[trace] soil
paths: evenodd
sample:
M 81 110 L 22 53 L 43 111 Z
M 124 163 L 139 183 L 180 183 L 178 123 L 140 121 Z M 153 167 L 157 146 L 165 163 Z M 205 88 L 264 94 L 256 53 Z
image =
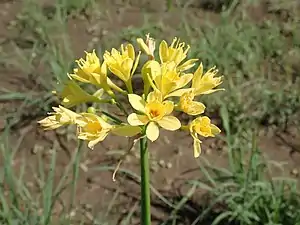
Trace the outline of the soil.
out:
M 95 219 L 94 215 L 104 213 L 99 217 L 106 217 L 105 213 L 110 206 L 109 219 L 113 222 L 121 221 L 131 211 L 135 212 L 135 216 L 131 224 L 139 224 L 137 215 L 139 211 L 138 203 L 140 198 L 138 181 L 123 169 L 139 174 L 138 145 L 133 149 L 131 154 L 127 156 L 116 176 L 116 181 L 112 181 L 112 173 L 124 148 L 127 144 L 125 139 L 109 136 L 104 142 L 100 144 L 92 151 L 83 146 L 76 195 L 76 202 L 72 215 L 76 220 L 84 216 L 88 224 L 92 224 Z M 187 133 L 162 131 L 159 141 L 150 144 L 152 161 L 151 183 L 154 188 L 169 199 L 179 199 L 192 187 L 185 182 L 202 176 L 198 165 L 203 162 L 203 158 L 219 167 L 227 167 L 228 160 L 226 143 L 220 139 L 206 139 L 203 143 L 203 151 L 201 159 L 194 159 L 192 151 L 192 139 Z M 48 166 L 55 147 L 57 157 L 55 173 L 57 182 L 66 167 L 70 162 L 72 155 L 76 150 L 76 142 L 71 135 L 67 140 L 66 135 L 53 131 L 46 132 L 36 125 L 36 121 L 41 118 L 35 115 L 29 118 L 29 123 L 14 127 L 11 143 L 21 143 L 13 162 L 17 172 L 24 160 L 27 164 L 25 178 L 27 185 L 38 193 L 37 182 L 31 174 L 37 170 L 39 160 L 43 160 Z M 145 17 L 140 9 L 139 0 L 126 5 L 120 1 L 102 1 L 107 10 L 107 14 L 96 15 L 92 10 L 92 18 L 78 17 L 70 18 L 68 22 L 68 31 L 76 58 L 81 55 L 87 46 L 100 44 L 103 39 L 109 46 L 111 37 L 122 28 L 142 26 Z M 259 136 L 259 146 L 262 150 L 264 156 L 269 159 L 286 163 L 285 175 L 297 177 L 300 163 L 300 134 L 291 126 L 284 132 L 278 132 L 270 127 L 262 127 Z M 18 33 L 13 29 L 8 29 L 22 8 L 22 3 L 18 1 L 0 1 L 0 41 L 2 49 L 6 49 Z M 21 91 L 38 90 L 37 85 L 28 84 L 28 74 L 13 66 L 7 67 L 0 63 L 0 89 L 23 92 Z M 180 19 L 177 15 L 180 10 L 175 9 L 168 13 L 160 5 L 160 1 L 144 1 L 145 7 L 150 13 L 150 20 L 160 28 L 159 21 L 162 20 L 171 27 L 175 27 Z M 163 204 L 159 196 L 152 194 L 153 202 L 153 222 L 160 222 L 168 217 L 170 208 Z M 0 128 L 4 128 L 3 116 L 11 110 L 22 105 L 20 101 L 0 102 Z M 218 12 L 193 7 L 186 9 L 198 16 L 199 20 L 208 17 L 217 22 Z M 259 10 L 252 9 L 255 20 L 265 16 L 263 9 Z M 61 196 L 63 202 L 68 201 L 72 190 L 66 189 Z M 204 192 L 198 189 L 192 197 L 197 203 Z M 59 214 L 63 207 L 59 202 L 55 207 L 55 213 Z M 170 34 L 173 29 L 166 28 L 166 33 Z M 185 224 L 189 224 L 189 218 L 186 219 Z M 114 204 L 110 205 L 114 197 Z M 0 163 L 4 163 L 1 158 Z M 186 213 L 186 217 L 190 214 Z

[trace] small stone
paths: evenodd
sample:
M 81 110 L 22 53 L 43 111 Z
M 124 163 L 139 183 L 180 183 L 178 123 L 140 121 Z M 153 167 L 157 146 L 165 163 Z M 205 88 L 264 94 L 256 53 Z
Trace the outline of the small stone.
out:
M 171 143 L 170 139 L 166 136 L 165 135 L 163 139 L 165 143 L 165 144 L 169 145 Z
M 129 156 L 125 157 L 125 160 L 123 160 L 127 163 L 130 163 L 131 161 L 131 157 L 127 157 Z
M 108 30 L 103 29 L 102 32 L 103 37 L 104 36 L 108 34 Z
M 291 174 L 296 177 L 298 177 L 299 173 L 298 169 L 294 168 L 293 170 L 292 168 Z
M 17 21 L 16 20 L 12 20 L 9 22 L 9 26 L 14 27 L 17 25 Z
M 74 210 L 72 210 L 69 215 L 70 218 L 75 216 L 76 215 L 76 211 Z
M 27 182 L 26 185 L 28 187 L 34 187 L 34 183 L 32 182 Z
M 55 153 L 55 149 L 51 149 L 48 151 L 48 155 L 53 155 Z
M 91 26 L 92 27 L 87 27 L 86 29 L 87 33 L 91 34 L 95 32 L 95 27 Z
M 91 211 L 92 209 L 92 205 L 90 204 L 85 203 L 84 205 L 83 203 L 83 208 L 88 211 Z
M 160 161 L 158 162 L 159 166 L 164 167 L 165 167 L 166 164 L 164 160 L 160 159 L 162 160 L 158 160 Z
M 86 19 L 85 16 L 80 14 L 81 15 L 79 15 L 76 17 L 80 20 L 85 20 Z
M 170 169 L 171 167 L 172 169 L 172 164 L 173 163 L 169 162 L 166 164 L 166 168 Z
M 95 43 L 99 41 L 99 38 L 97 37 L 93 37 L 92 40 L 92 42 L 96 42 Z
M 38 154 L 36 153 L 41 152 L 45 149 L 44 148 L 42 145 L 36 144 L 33 148 L 31 152 L 33 154 Z
M 211 148 L 214 149 L 216 148 L 216 143 L 214 142 L 213 141 L 210 145 Z
M 222 151 L 228 152 L 228 146 L 223 145 L 225 146 L 222 147 Z
M 205 154 L 210 155 L 212 153 L 212 149 L 211 148 L 207 148 L 205 152 Z
M 157 161 L 151 161 L 150 170 L 153 172 L 157 172 L 159 169 L 159 165 L 158 167 Z
M 79 166 L 84 172 L 88 172 L 88 166 L 87 168 L 86 164 L 82 163 L 81 162 Z

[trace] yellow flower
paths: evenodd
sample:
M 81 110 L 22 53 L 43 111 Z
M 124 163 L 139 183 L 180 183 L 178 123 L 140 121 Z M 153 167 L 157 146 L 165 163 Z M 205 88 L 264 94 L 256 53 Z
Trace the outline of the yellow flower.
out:
M 149 36 L 151 35 L 149 34 L 147 34 L 146 37 L 146 42 L 141 38 L 137 38 L 137 41 L 140 47 L 148 56 L 150 60 L 153 60 L 154 58 L 155 44 L 155 40 Z
M 76 123 L 76 119 L 80 115 L 72 111 L 61 106 L 58 107 L 53 107 L 54 112 L 49 113 L 47 114 L 51 115 L 37 122 L 46 130 L 50 130 L 58 128 L 64 125 L 70 124 L 74 124 Z
M 147 125 L 146 131 L 146 135 L 151 141 L 155 141 L 159 135 L 159 126 L 167 130 L 173 131 L 179 129 L 181 125 L 180 121 L 175 117 L 170 115 L 174 108 L 173 102 L 169 101 L 162 101 L 162 97 L 160 93 L 152 92 L 148 95 L 146 103 L 140 96 L 133 94 L 128 94 L 129 101 L 133 108 L 142 113 L 142 114 L 133 113 L 129 115 L 127 119 L 129 124 L 133 126 Z
M 127 44 L 125 48 L 122 44 L 121 47 L 121 52 L 120 52 L 113 48 L 110 52 L 106 51 L 103 56 L 106 63 L 109 69 L 112 73 L 120 78 L 126 85 L 129 90 L 128 91 L 132 93 L 131 80 L 131 78 L 135 71 L 137 67 L 139 61 L 140 55 L 140 51 L 137 57 L 135 59 L 135 53 L 134 48 L 131 44 Z
M 187 56 L 188 50 L 189 52 L 190 47 L 188 44 L 185 50 L 185 44 L 184 42 L 180 43 L 180 40 L 175 37 L 172 42 L 170 46 L 169 47 L 167 43 L 164 39 L 160 44 L 159 49 L 159 53 L 160 59 L 162 64 L 167 63 L 174 62 L 177 69 L 180 72 L 187 70 L 193 67 L 198 59 L 191 59 L 187 61 L 181 65 L 179 65 Z
M 195 96 L 202 94 L 209 94 L 218 91 L 223 90 L 225 89 L 213 89 L 222 83 L 222 77 L 214 77 L 218 72 L 218 70 L 214 67 L 210 69 L 203 75 L 203 67 L 202 63 L 201 63 L 195 72 L 194 75 L 192 82 L 192 89 L 193 87 L 195 91 L 194 92 Z
M 77 118 L 76 122 L 78 125 L 78 138 L 80 139 L 89 141 L 88 143 L 88 147 L 92 149 L 93 149 L 95 145 L 99 142 L 104 140 L 112 128 L 112 126 L 100 117 L 94 114 L 90 113 L 81 113 L 79 118 Z
M 189 127 L 190 133 L 194 140 L 194 155 L 195 159 L 197 156 L 198 158 L 201 153 L 201 148 L 200 144 L 201 142 L 198 137 L 198 134 L 204 137 L 213 137 L 221 132 L 221 131 L 218 127 L 213 124 L 211 124 L 211 120 L 206 116 L 202 116 L 204 117 L 199 117 L 193 120 L 189 125 Z
M 193 74 L 184 74 L 180 76 L 179 72 L 176 70 L 176 66 L 174 62 L 166 63 L 160 65 L 157 61 L 152 60 L 152 61 L 147 62 L 149 63 L 144 65 L 148 67 L 146 67 L 142 69 L 142 74 L 144 81 L 147 76 L 149 82 L 154 90 L 159 91 L 162 95 L 163 99 L 173 96 L 180 96 L 182 93 L 181 89 L 185 86 L 192 80 L 193 76 Z
M 70 78 L 71 77 L 82 82 L 87 83 L 99 84 L 95 78 L 92 74 L 94 74 L 99 76 L 103 75 L 104 76 L 106 75 L 102 72 L 106 69 L 104 64 L 102 69 L 101 67 L 100 60 L 96 54 L 94 49 L 91 53 L 87 52 L 84 53 L 86 53 L 86 57 L 85 59 L 81 58 L 75 61 L 77 64 L 79 68 L 75 68 L 74 70 L 74 74 L 70 74 Z
M 82 103 L 89 102 L 101 102 L 104 101 L 100 99 L 103 94 L 103 89 L 101 89 L 94 94 L 96 95 L 91 95 L 86 92 L 77 84 L 74 81 L 70 80 L 65 86 L 63 90 L 60 95 L 62 99 L 62 105 L 65 107 L 69 108 Z
M 191 90 L 187 92 L 181 95 L 183 96 L 180 97 L 179 106 L 180 110 L 190 115 L 197 115 L 203 113 L 205 109 L 205 105 L 204 104 L 200 102 L 194 101 L 193 100 L 195 96 L 194 95 L 193 90 Z
M 84 53 L 86 53 L 86 57 L 85 59 L 81 58 L 79 60 L 75 60 L 78 66 L 79 67 L 74 69 L 74 73 L 72 74 L 68 74 L 70 78 L 72 78 L 85 83 L 90 83 L 98 86 L 101 87 L 110 94 L 111 94 L 111 88 L 112 88 L 117 91 L 122 92 L 123 90 L 121 89 L 110 80 L 107 76 L 107 67 L 106 63 L 102 63 L 102 65 L 101 66 L 100 60 L 97 55 L 94 49 L 91 53 L 87 52 Z

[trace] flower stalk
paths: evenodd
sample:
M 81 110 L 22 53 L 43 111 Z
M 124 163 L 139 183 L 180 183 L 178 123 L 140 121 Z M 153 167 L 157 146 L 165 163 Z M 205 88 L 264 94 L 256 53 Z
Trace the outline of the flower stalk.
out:
M 149 158 L 148 141 L 146 136 L 144 136 L 144 137 L 140 139 L 140 159 L 141 179 L 141 224 L 144 225 L 151 225 L 151 214 L 150 193 L 150 175 L 149 162 Z

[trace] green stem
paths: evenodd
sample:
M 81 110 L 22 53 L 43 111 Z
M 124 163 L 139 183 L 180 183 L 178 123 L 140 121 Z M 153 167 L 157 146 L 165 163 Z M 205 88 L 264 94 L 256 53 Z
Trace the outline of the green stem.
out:
M 129 115 L 126 110 L 122 103 L 120 101 L 116 103 L 117 107 L 127 116 Z
M 101 111 L 101 113 L 113 120 L 116 124 L 120 124 L 119 125 L 123 123 L 123 121 L 112 115 L 111 114 L 104 111 Z
M 147 137 L 144 137 L 140 139 L 140 151 L 141 181 L 141 224 L 144 225 L 151 225 L 151 217 L 150 206 L 151 208 L 150 199 L 150 182 L 149 161 L 149 153 L 148 148 Z
M 128 93 L 131 94 L 133 93 L 133 89 L 131 81 L 131 78 L 129 81 L 125 83 Z

